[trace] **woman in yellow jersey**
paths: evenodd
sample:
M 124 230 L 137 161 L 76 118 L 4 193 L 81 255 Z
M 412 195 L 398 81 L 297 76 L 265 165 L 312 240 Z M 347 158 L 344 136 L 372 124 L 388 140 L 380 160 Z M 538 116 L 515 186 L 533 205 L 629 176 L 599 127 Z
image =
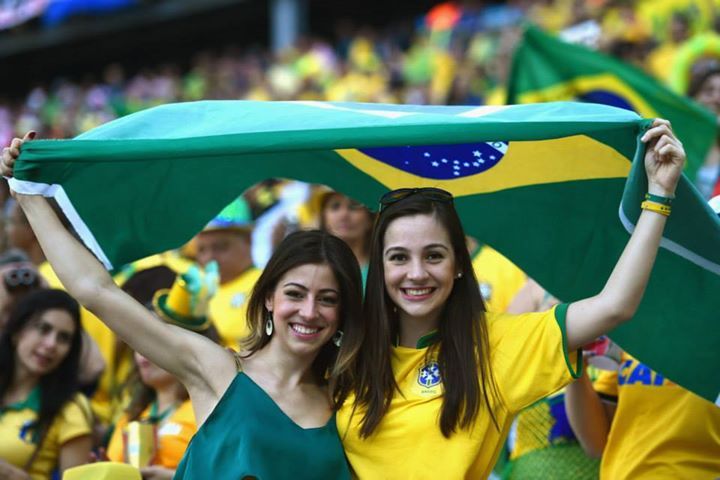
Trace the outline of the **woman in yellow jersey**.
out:
M 78 303 L 67 294 L 59 290 L 42 289 L 27 294 L 15 306 L 0 337 L 0 479 L 48 479 L 55 469 L 60 471 L 87 462 L 92 443 L 90 410 L 86 399 L 78 391 L 78 380 L 81 346 L 81 331 Z
M 358 264 L 350 248 L 338 238 L 320 231 L 295 232 L 281 242 L 257 282 L 250 300 L 247 317 L 251 332 L 240 354 L 234 354 L 195 333 L 162 321 L 117 287 L 103 267 L 63 226 L 54 211 L 43 197 L 15 194 L 49 261 L 69 292 L 98 317 L 135 350 L 178 378 L 187 389 L 193 405 L 198 430 L 176 472 L 175 478 L 349 478 L 349 471 L 335 425 L 335 410 L 352 386 L 351 364 L 360 347 L 364 332 L 360 312 L 362 285 Z M 3 152 L 0 173 L 10 177 L 23 142 L 34 137 L 27 134 L 24 139 L 15 139 Z
M 587 454 L 601 459 L 600 479 L 620 480 L 717 479 L 720 475 L 720 408 L 676 384 L 624 352 L 621 363 L 615 371 L 603 372 L 595 383 L 591 383 L 586 374 L 567 387 L 566 402 L 568 418 Z M 709 202 L 714 211 L 720 216 L 720 197 Z
M 569 383 L 579 372 L 578 348 L 632 317 L 640 301 L 653 264 L 669 209 L 664 203 L 673 196 L 686 156 L 666 121 L 657 119 L 641 139 L 649 145 L 645 159 L 651 201 L 645 202 L 636 229 L 604 289 L 597 296 L 554 307 L 547 312 L 510 315 L 486 313 L 474 277 L 462 227 L 449 193 L 435 188 L 403 189 L 390 192 L 381 199 L 381 208 L 373 235 L 365 308 L 366 336 L 356 367 L 356 396 L 349 399 L 338 415 L 338 426 L 351 467 L 359 478 L 487 478 L 515 413 Z

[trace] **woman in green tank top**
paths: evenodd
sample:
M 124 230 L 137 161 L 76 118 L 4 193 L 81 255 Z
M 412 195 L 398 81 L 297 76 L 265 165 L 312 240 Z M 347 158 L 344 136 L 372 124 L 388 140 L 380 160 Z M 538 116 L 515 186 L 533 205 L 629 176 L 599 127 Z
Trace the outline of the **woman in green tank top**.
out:
M 63 226 L 44 197 L 19 195 L 15 196 L 23 209 L 50 263 L 69 293 L 99 318 L 133 349 L 178 378 L 186 388 L 192 401 L 199 429 L 176 473 L 176 478 L 256 478 L 263 479 L 286 478 L 349 478 L 349 471 L 335 425 L 334 412 L 346 397 L 351 386 L 348 366 L 359 350 L 362 337 L 360 317 L 362 286 L 359 266 L 350 248 L 339 239 L 320 231 L 298 232 L 290 235 L 280 244 L 257 283 L 250 301 L 247 321 L 253 328 L 241 354 L 234 354 L 195 332 L 162 321 L 116 286 L 104 268 Z M 6 173 L 10 175 L 14 157 L 3 157 Z M 15 141 L 19 150 L 22 141 Z

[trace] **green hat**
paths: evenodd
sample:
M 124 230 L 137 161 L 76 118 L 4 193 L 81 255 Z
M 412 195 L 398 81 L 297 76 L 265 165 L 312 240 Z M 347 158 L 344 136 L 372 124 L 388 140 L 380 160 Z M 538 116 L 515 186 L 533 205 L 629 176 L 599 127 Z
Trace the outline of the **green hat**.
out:
M 226 230 L 251 230 L 253 225 L 250 207 L 244 198 L 240 196 L 227 206 L 213 219 L 207 224 L 203 231 Z

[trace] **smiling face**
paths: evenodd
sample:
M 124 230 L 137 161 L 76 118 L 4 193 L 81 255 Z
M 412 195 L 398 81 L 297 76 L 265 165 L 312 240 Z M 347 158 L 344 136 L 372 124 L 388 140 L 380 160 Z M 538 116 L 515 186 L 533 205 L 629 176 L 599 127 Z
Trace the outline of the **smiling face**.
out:
M 64 310 L 52 309 L 44 312 L 33 319 L 18 333 L 15 339 L 15 345 L 16 365 L 24 370 L 29 374 L 35 376 L 41 376 L 51 372 L 60 365 L 70 351 L 76 326 L 70 314 Z
M 457 275 L 455 256 L 447 230 L 432 214 L 419 214 L 397 218 L 389 224 L 384 236 L 383 245 L 383 265 L 386 290 L 388 295 L 397 308 L 401 321 L 420 321 L 427 325 L 436 326 L 441 312 L 453 288 L 455 276 Z
M 273 315 L 274 331 L 270 341 L 287 350 L 300 355 L 317 354 L 322 346 L 330 340 L 338 328 L 340 305 L 340 292 L 338 283 L 330 267 L 324 264 L 305 264 L 287 271 L 280 279 L 271 296 L 266 299 L 265 306 Z

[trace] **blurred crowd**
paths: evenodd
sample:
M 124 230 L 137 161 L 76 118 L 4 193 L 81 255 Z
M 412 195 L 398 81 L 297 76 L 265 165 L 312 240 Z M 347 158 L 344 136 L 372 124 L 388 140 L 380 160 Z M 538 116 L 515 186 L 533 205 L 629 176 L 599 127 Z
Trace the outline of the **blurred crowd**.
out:
M 408 27 L 377 29 L 340 24 L 333 41 L 307 36 L 288 49 L 279 53 L 234 47 L 196 53 L 186 69 L 174 64 L 152 65 L 131 73 L 118 64 L 108 65 L 100 77 L 87 76 L 83 80 L 59 78 L 32 87 L 23 98 L 0 100 L 0 144 L 7 145 L 13 137 L 34 129 L 40 138 L 69 138 L 121 116 L 164 103 L 208 99 L 309 100 L 427 104 L 504 104 L 505 87 L 514 46 L 519 38 L 523 22 L 529 20 L 571 41 L 583 43 L 633 64 L 670 85 L 674 74 L 669 67 L 683 46 L 720 28 L 720 1 L 666 0 L 518 0 L 484 6 L 483 2 L 442 2 Z M 188 261 L 206 265 L 214 259 L 219 265 L 219 290 L 209 309 L 220 343 L 234 348 L 244 329 L 227 322 L 239 318 L 237 314 L 276 242 L 295 228 L 322 227 L 348 241 L 362 266 L 367 267 L 367 236 L 374 218 L 364 207 L 327 188 L 271 179 L 246 192 L 234 207 L 222 214 L 182 250 L 127 267 L 116 280 L 144 304 L 151 304 L 157 289 L 172 289 L 176 274 L 187 270 Z M 116 341 L 96 320 L 82 319 L 91 336 L 85 354 L 84 388 L 94 415 L 93 448 L 113 442 L 112 424 L 120 419 L 121 423 L 109 453 L 115 459 L 128 461 L 126 424 L 142 418 L 164 424 L 157 410 L 179 417 L 173 438 L 180 438 L 184 445 L 155 445 L 157 464 L 166 470 L 144 470 L 145 478 L 169 478 L 194 430 L 194 421 L 187 420 L 187 395 L 174 379 Z M 3 195 L 5 229 L 0 232 L 0 319 L 7 320 L 28 290 L 43 286 L 59 286 L 19 208 Z M 482 267 L 476 268 L 483 288 L 491 292 L 490 283 L 504 284 L 507 292 L 495 286 L 495 302 L 503 293 L 508 298 L 494 308 L 505 310 L 527 278 L 488 248 L 470 247 Z M 720 116 L 720 80 L 714 86 L 691 81 L 680 93 L 690 95 Z M 691 74 L 720 79 L 720 50 L 706 49 Z M 709 186 L 717 182 L 720 154 L 714 147 L 706 163 Z M 158 395 L 167 390 L 174 392 L 169 403 L 159 406 Z M 498 277 L 483 283 L 482 276 L 495 270 L 487 265 L 497 265 Z M 587 468 L 597 473 L 597 462 Z

